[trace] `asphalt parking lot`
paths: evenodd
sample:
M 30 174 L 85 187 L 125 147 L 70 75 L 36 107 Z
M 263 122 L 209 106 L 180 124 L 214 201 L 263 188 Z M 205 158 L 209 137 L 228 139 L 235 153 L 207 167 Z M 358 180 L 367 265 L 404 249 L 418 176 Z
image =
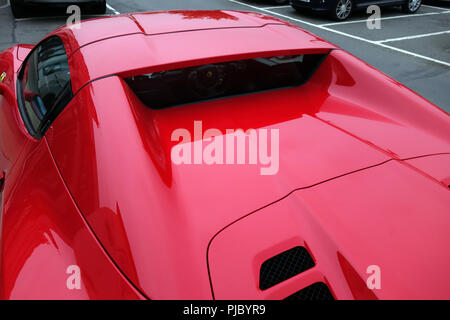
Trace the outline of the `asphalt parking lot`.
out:
M 416 14 L 407 15 L 396 7 L 381 9 L 381 29 L 369 29 L 366 24 L 369 14 L 363 11 L 354 13 L 351 18 L 343 22 L 332 22 L 326 15 L 306 12 L 299 13 L 289 6 L 275 6 L 268 1 L 259 0 L 127 0 L 108 0 L 108 8 L 107 15 L 112 15 L 131 12 L 176 9 L 221 9 L 254 11 L 264 13 L 289 21 L 343 48 L 417 92 L 450 114 L 450 1 L 441 1 L 425 2 Z M 0 0 L 0 51 L 18 43 L 35 43 L 54 29 L 66 23 L 64 12 L 44 10 L 43 12 L 34 12 L 32 17 L 14 19 L 6 0 Z M 85 16 L 82 18 L 90 18 L 93 16 Z

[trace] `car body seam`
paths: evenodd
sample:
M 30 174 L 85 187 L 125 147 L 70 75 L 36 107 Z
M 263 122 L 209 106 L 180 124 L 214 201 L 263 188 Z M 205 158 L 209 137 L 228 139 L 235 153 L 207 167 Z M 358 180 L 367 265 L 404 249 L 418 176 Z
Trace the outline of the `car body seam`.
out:
M 130 36 L 134 35 L 153 36 L 163 35 L 170 34 L 174 34 L 190 32 L 196 32 L 214 30 L 237 29 L 246 29 L 263 28 L 269 25 L 288 26 L 288 25 L 284 23 L 280 23 L 272 22 L 273 23 L 268 23 L 256 26 L 247 26 L 225 27 L 215 27 L 211 28 L 193 29 L 170 31 L 155 33 L 135 32 L 117 35 L 112 36 L 99 39 L 86 43 L 73 50 L 68 57 L 70 58 L 78 51 L 83 48 L 91 45 L 97 43 L 102 42 L 106 40 L 117 38 Z
M 101 249 L 109 261 L 114 267 L 116 270 L 124 279 L 134 290 L 136 294 L 148 300 L 150 300 L 147 294 L 142 291 L 126 274 L 119 266 L 115 261 L 110 254 L 103 245 L 99 238 L 89 223 L 78 205 L 71 192 L 67 185 L 66 181 L 61 173 L 58 165 L 55 160 L 46 136 L 44 136 L 44 142 L 47 149 L 48 153 L 51 158 L 56 171 L 61 180 L 61 181 L 64 186 L 66 193 L 70 198 L 74 205 L 82 220 L 85 224 L 90 233 Z
M 208 243 L 206 255 L 208 274 L 210 280 L 210 284 L 213 300 L 215 300 L 210 267 L 209 262 L 209 253 L 210 247 L 214 239 L 221 233 L 232 225 L 272 205 L 285 199 L 291 195 L 296 192 L 304 189 L 308 189 L 339 178 L 372 168 L 383 165 L 387 163 L 396 160 L 391 158 L 376 164 L 362 168 L 358 169 L 336 176 L 332 177 L 310 185 L 302 187 L 296 188 L 292 190 L 283 196 L 257 209 L 250 212 L 231 222 L 225 226 L 215 233 Z
M 439 155 L 450 155 L 450 152 L 443 152 L 417 156 L 407 158 L 397 159 L 392 158 L 373 165 L 351 171 L 316 183 L 303 187 L 296 188 L 292 190 L 282 197 L 244 215 L 228 224 L 215 233 L 208 243 L 206 255 L 208 274 L 210 281 L 211 292 L 214 300 L 215 298 L 211 274 L 209 259 L 209 253 L 211 245 L 214 239 L 221 233 L 227 229 L 234 224 L 258 212 L 283 200 L 289 197 L 294 193 L 298 191 L 315 187 L 324 183 L 328 182 L 359 172 L 363 171 L 380 166 L 393 161 L 400 163 L 407 166 L 411 169 L 417 171 L 430 178 L 436 182 L 441 185 L 438 180 L 430 176 L 421 170 L 414 167 L 415 166 L 408 165 L 404 162 L 409 160 L 427 157 Z

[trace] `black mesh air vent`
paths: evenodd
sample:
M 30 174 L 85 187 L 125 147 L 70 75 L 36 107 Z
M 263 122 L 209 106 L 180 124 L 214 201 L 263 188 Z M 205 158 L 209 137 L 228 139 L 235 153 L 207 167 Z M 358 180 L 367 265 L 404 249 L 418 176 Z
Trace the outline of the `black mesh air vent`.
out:
M 321 282 L 317 282 L 291 295 L 283 300 L 290 301 L 326 301 L 335 300 L 333 296 L 328 288 L 325 284 Z
M 312 258 L 304 247 L 295 247 L 269 259 L 262 264 L 260 271 L 260 279 L 259 286 L 261 290 L 267 289 L 313 267 L 315 264 Z

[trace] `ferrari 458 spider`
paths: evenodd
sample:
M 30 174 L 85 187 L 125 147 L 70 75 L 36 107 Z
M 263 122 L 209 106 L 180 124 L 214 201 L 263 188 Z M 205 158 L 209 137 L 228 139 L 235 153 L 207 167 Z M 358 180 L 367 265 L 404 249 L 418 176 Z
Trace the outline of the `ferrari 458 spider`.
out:
M 336 46 L 286 22 L 262 14 L 231 11 L 172 11 L 129 14 L 83 21 L 78 27 L 61 27 L 36 45 L 17 45 L 0 53 L 0 173 L 1 183 L 0 294 L 3 299 L 383 299 L 450 298 L 450 122 L 448 114 L 394 80 Z M 273 171 L 262 173 L 268 166 L 267 156 L 252 162 L 251 148 L 237 160 L 239 143 L 250 146 L 255 136 L 261 143 L 268 132 L 277 132 L 269 147 L 259 144 L 259 148 L 272 151 Z M 247 131 L 244 139 L 229 145 L 230 129 Z M 199 161 L 215 142 L 215 162 Z M 174 160 L 174 150 L 182 148 L 184 161 Z M 217 147 L 226 139 L 226 155 Z M 194 137 L 180 143 L 180 133 Z

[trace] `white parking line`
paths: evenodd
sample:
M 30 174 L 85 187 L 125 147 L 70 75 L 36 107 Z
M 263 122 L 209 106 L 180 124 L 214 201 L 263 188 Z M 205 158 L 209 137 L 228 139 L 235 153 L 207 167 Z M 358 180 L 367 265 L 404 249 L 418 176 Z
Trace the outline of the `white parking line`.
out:
M 290 17 L 286 15 L 271 11 L 267 9 L 264 9 L 264 8 L 251 5 L 235 0 L 228 0 L 228 1 L 239 4 L 243 6 L 246 6 L 254 9 L 263 11 L 269 13 L 279 16 L 296 21 L 315 27 L 319 27 L 319 26 L 313 23 Z
M 115 9 L 110 5 L 107 3 L 106 5 L 108 9 L 110 9 L 115 15 L 119 15 L 121 13 Z
M 411 18 L 421 16 L 435 15 L 440 14 L 444 14 L 448 12 L 432 12 L 430 13 L 416 14 L 412 15 L 410 14 L 406 15 L 392 16 L 388 17 L 384 17 L 377 19 L 373 19 L 373 21 L 385 20 L 403 18 Z M 360 23 L 366 23 L 368 19 L 363 19 L 359 20 L 347 21 L 322 24 L 320 25 L 322 26 L 329 26 L 345 24 Z
M 336 30 L 327 27 L 322 25 L 317 25 L 310 22 L 295 18 L 289 16 L 258 7 L 251 5 L 235 0 L 227 0 L 234 3 L 235 3 L 255 9 L 260 10 L 267 13 L 298 22 L 314 27 L 334 33 L 344 36 L 348 37 L 368 43 L 386 48 L 388 49 L 406 54 L 429 61 L 449 67 L 450 67 L 450 63 L 425 56 L 416 53 L 401 49 L 382 43 L 380 43 L 357 36 Z
M 264 7 L 264 9 L 275 9 L 288 8 L 292 8 L 292 6 L 290 5 L 287 5 L 283 6 L 276 6 L 268 7 Z
M 382 43 L 398 41 L 407 40 L 425 37 L 438 35 L 445 34 L 450 34 L 450 30 L 446 31 L 438 32 L 423 34 L 411 36 L 408 36 L 396 38 L 387 39 L 385 40 L 375 41 L 377 44 Z
M 6 3 L 0 6 L 0 9 L 7 8 L 11 5 L 10 4 L 9 0 L 7 0 Z
M 422 4 L 423 7 L 436 8 L 434 9 L 446 10 L 444 11 L 449 10 L 449 8 L 437 7 L 439 6 L 426 5 Z

